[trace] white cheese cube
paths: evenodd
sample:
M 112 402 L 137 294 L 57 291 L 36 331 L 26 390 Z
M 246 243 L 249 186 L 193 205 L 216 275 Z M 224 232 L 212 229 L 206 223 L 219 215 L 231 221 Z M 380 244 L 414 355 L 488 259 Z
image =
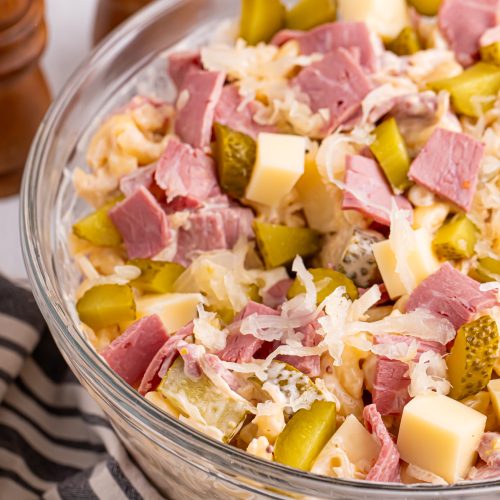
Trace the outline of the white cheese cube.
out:
M 495 412 L 496 417 L 500 420 L 500 379 L 490 380 L 487 387 L 490 395 L 492 405 Z
M 411 243 L 413 247 L 408 251 L 408 266 L 413 274 L 417 286 L 427 277 L 439 269 L 440 264 L 432 248 L 432 235 L 424 228 L 414 231 L 414 242 Z M 372 247 L 377 264 L 390 297 L 394 299 L 410 292 L 405 287 L 398 272 L 396 270 L 396 257 L 388 240 L 373 244 Z
M 358 420 L 355 416 L 349 415 L 320 453 L 313 465 L 311 472 L 324 475 L 334 476 L 332 469 L 339 466 L 337 458 L 339 449 L 345 453 L 358 472 L 366 474 L 378 458 L 380 450 L 380 446 L 375 439 Z
M 277 206 L 283 197 L 291 191 L 304 172 L 306 141 L 304 137 L 282 134 L 260 133 L 257 142 L 257 152 L 256 163 L 246 193 L 246 199 L 269 206 Z
M 402 29 L 410 24 L 408 8 L 405 0 L 338 0 L 338 13 L 340 18 L 345 21 L 359 21 L 366 22 L 367 25 L 385 40 L 389 41 L 395 38 L 402 30 Z
M 139 317 L 157 314 L 161 319 L 169 334 L 175 332 L 197 317 L 197 305 L 204 302 L 204 298 L 202 294 L 196 293 L 172 293 L 174 294 L 152 295 L 147 295 L 139 298 L 136 302 L 137 312 Z
M 434 394 L 430 394 L 416 397 L 405 406 L 401 421 L 397 444 L 402 460 L 438 475 L 448 482 L 453 483 L 466 477 L 477 457 L 476 452 L 486 424 L 486 416 L 461 403 L 446 396 Z

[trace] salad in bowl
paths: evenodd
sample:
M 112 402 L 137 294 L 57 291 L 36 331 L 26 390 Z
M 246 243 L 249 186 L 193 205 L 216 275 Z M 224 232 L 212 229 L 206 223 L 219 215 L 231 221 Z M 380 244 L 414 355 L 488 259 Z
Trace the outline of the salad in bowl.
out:
M 241 19 L 222 23 L 210 42 L 193 51 L 171 53 L 157 81 L 175 85 L 175 98 L 169 101 L 152 94 L 139 94 L 100 123 L 88 144 L 87 163 L 73 172 L 74 189 L 90 205 L 89 214 L 75 223 L 67 239 L 82 279 L 74 291 L 75 308 L 88 339 L 106 362 L 126 382 L 158 408 L 212 438 L 268 461 L 340 479 L 406 484 L 425 483 L 441 485 L 500 478 L 500 368 L 499 345 L 500 211 L 500 37 L 498 0 L 388 1 L 299 0 L 285 7 L 279 0 L 242 0 Z

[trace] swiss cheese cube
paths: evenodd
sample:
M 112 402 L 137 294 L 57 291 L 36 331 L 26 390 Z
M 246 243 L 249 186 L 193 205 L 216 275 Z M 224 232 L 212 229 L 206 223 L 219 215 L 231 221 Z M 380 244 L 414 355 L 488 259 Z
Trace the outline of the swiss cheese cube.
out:
M 406 0 L 338 0 L 338 14 L 341 19 L 347 21 L 360 21 L 364 22 L 374 31 L 387 41 L 394 39 L 410 22 L 408 9 Z
M 414 231 L 415 237 L 413 247 L 408 253 L 407 264 L 415 279 L 416 285 L 420 284 L 427 277 L 439 269 L 440 264 L 432 248 L 432 236 L 426 229 L 422 228 Z M 372 247 L 377 264 L 390 297 L 393 299 L 397 298 L 409 292 L 404 285 L 400 275 L 396 270 L 396 257 L 394 253 L 389 240 L 385 240 L 378 243 L 373 244 Z
M 196 293 L 171 293 L 173 294 L 153 295 L 147 295 L 140 298 L 136 301 L 137 312 L 139 317 L 156 314 L 160 317 L 169 334 L 177 331 L 191 321 L 197 317 L 197 305 L 204 302 L 204 298 L 202 294 Z
M 446 396 L 434 394 L 417 396 L 405 406 L 402 417 L 397 444 L 402 460 L 438 475 L 448 482 L 453 483 L 465 478 L 477 458 L 476 451 L 485 428 L 486 416 L 459 402 Z
M 272 207 L 277 206 L 284 196 L 290 192 L 304 172 L 306 141 L 305 137 L 281 134 L 260 133 L 257 142 L 257 152 L 256 161 L 249 184 L 246 191 L 246 199 Z
M 380 446 L 375 439 L 358 420 L 355 416 L 349 415 L 320 453 L 314 463 L 310 472 L 332 476 L 332 468 L 339 466 L 336 459 L 339 447 L 346 454 L 350 462 L 356 467 L 357 471 L 366 474 L 377 459 L 380 451 Z
M 495 414 L 500 421 L 500 379 L 496 379 L 490 381 L 487 386 Z

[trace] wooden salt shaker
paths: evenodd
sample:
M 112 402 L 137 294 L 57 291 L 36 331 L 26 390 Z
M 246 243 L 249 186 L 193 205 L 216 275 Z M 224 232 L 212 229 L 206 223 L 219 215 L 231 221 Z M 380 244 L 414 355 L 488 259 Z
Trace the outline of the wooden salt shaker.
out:
M 34 135 L 50 103 L 50 92 L 38 62 L 46 43 L 46 27 L 44 19 L 44 0 L 0 0 L 0 197 L 16 193 L 19 188 L 25 161 Z
M 144 6 L 153 0 L 100 0 L 96 13 L 93 39 L 95 44 L 96 44 L 118 25 L 131 15 Z

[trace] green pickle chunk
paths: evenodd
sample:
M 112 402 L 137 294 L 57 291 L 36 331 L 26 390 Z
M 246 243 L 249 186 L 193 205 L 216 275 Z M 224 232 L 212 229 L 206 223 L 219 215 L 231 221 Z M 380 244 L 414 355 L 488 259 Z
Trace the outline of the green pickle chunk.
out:
M 111 201 L 105 204 L 100 208 L 82 219 L 73 225 L 73 233 L 78 237 L 84 239 L 97 246 L 109 247 L 118 246 L 122 241 L 121 235 L 109 217 L 108 213 L 113 206 L 123 198 Z
M 457 215 L 441 227 L 437 232 L 433 242 L 433 249 L 440 258 L 448 260 L 458 260 L 472 257 L 478 237 L 478 232 L 476 226 L 464 215 Z
M 500 42 L 496 42 L 480 48 L 480 53 L 482 61 L 487 63 L 491 63 L 496 65 L 500 65 Z
M 294 367 L 286 363 L 274 360 L 268 369 L 267 374 L 267 380 L 273 385 L 278 387 L 283 397 L 284 401 L 288 402 L 297 397 L 297 393 L 301 395 L 308 393 L 316 399 L 321 396 L 321 393 L 310 377 Z
M 250 45 L 255 45 L 261 42 L 269 42 L 273 35 L 284 27 L 285 17 L 285 9 L 280 0 L 242 0 L 240 28 L 240 36 Z
M 430 89 L 436 91 L 446 90 L 450 93 L 453 107 L 457 113 L 476 118 L 480 116 L 480 111 L 485 112 L 493 106 L 494 100 L 500 89 L 500 67 L 484 62 L 480 62 L 467 69 L 462 73 L 457 76 L 451 78 L 435 81 L 428 84 Z M 487 102 L 480 104 L 475 100 L 478 98 L 486 98 Z
M 437 15 L 441 4 L 443 0 L 408 0 L 408 3 L 414 7 L 417 11 L 420 14 L 428 16 L 433 16 Z
M 307 228 L 291 227 L 265 223 L 255 221 L 255 230 L 258 247 L 264 259 L 267 268 L 273 268 L 288 264 L 298 255 L 305 257 L 315 254 L 320 249 L 320 235 L 317 231 Z
M 127 285 L 106 284 L 104 285 L 98 285 L 86 291 L 84 295 L 77 301 L 76 308 L 81 321 L 93 329 L 98 329 L 124 322 L 129 322 L 135 320 L 136 316 L 136 307 L 133 293 L 131 288 Z
M 500 260 L 489 257 L 478 259 L 478 264 L 476 268 L 470 271 L 469 276 L 476 280 L 484 283 L 488 282 L 497 281 L 500 279 Z
M 500 276 L 500 260 L 489 257 L 485 257 L 487 258 L 483 258 L 479 259 L 478 263 L 481 269 L 483 269 L 485 272 Z
M 203 373 L 199 379 L 193 379 L 187 376 L 184 371 L 184 362 L 180 356 L 172 365 L 163 379 L 158 390 L 173 405 L 182 413 L 187 416 L 192 415 L 192 407 L 196 408 L 208 426 L 213 426 L 222 432 L 224 442 L 228 443 L 238 431 L 243 423 L 247 414 L 247 408 L 243 402 L 232 399 L 220 389 Z
M 417 33 L 412 27 L 408 26 L 402 30 L 396 38 L 387 45 L 387 48 L 394 53 L 399 56 L 411 55 L 418 52 L 422 49 Z
M 275 461 L 285 465 L 306 471 L 310 470 L 313 462 L 336 430 L 336 406 L 334 402 L 318 401 L 313 402 L 309 410 L 304 409 L 300 410 L 290 419 L 282 432 L 278 437 L 274 452 Z
M 356 300 L 359 296 L 358 290 L 355 284 L 347 277 L 342 273 L 329 269 L 320 268 L 316 269 L 309 269 L 308 271 L 312 274 L 317 290 L 317 304 L 319 304 L 336 289 L 341 286 L 344 286 L 351 300 Z M 297 277 L 288 292 L 288 298 L 290 299 L 302 293 L 305 293 L 305 288 L 302 281 Z
M 393 117 L 382 122 L 375 130 L 375 139 L 370 148 L 372 152 L 378 161 L 387 178 L 393 187 L 400 191 L 404 191 L 410 184 L 407 174 L 410 167 L 410 158 L 403 138 L 400 132 L 396 121 Z
M 141 271 L 141 275 L 136 279 L 131 282 L 132 286 L 146 293 L 157 293 L 161 294 L 174 292 L 174 284 L 178 277 L 184 272 L 185 268 L 179 264 L 171 262 L 167 262 L 155 261 L 147 259 L 136 259 L 128 262 L 128 264 L 138 267 Z
M 299 0 L 286 14 L 286 27 L 289 29 L 307 31 L 319 25 L 330 22 L 335 21 L 336 17 L 336 4 L 334 0 Z
M 449 397 L 460 400 L 473 395 L 482 390 L 490 381 L 499 343 L 499 336 L 496 321 L 490 316 L 486 315 L 472 322 L 465 324 L 459 329 L 449 356 L 446 359 L 448 370 L 448 377 L 452 387 Z
M 243 198 L 250 179 L 255 162 L 256 156 L 256 143 L 250 136 L 233 130 L 226 126 L 216 123 L 215 126 L 215 156 L 217 164 L 220 184 L 224 192 L 235 198 Z

